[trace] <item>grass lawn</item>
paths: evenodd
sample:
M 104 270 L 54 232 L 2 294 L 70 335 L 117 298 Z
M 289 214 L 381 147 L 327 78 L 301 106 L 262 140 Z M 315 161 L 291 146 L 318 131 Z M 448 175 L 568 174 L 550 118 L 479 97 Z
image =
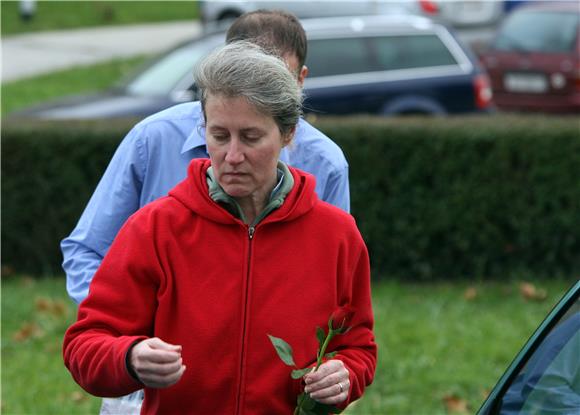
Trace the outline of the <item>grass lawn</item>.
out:
M 100 406 L 99 399 L 89 396 L 75 384 L 63 365 L 61 348 L 64 331 L 76 317 L 76 308 L 66 295 L 63 278 L 35 280 L 28 277 L 20 278 L 8 278 L 2 277 L 2 325 L 1 332 L 2 344 L 1 348 L 2 356 L 2 402 L 1 413 L 6 414 L 98 414 Z
M 36 1 L 36 12 L 34 18 L 26 22 L 22 21 L 19 16 L 19 1 L 1 1 L 1 32 L 2 36 L 27 32 L 46 30 L 57 30 L 84 27 L 181 20 L 198 19 L 198 5 L 196 1 L 60 1 Z
M 1 93 L 2 97 L 1 108 L 3 116 L 13 111 L 20 109 L 52 99 L 68 95 L 101 91 L 114 84 L 132 72 L 148 58 L 144 57 L 135 57 L 137 58 L 114 60 L 109 62 L 59 71 L 48 74 L 7 83 L 1 85 Z
M 462 413 L 473 413 L 523 344 L 555 302 L 572 282 L 556 280 L 537 283 L 538 287 L 547 291 L 547 298 L 542 301 L 527 301 L 520 293 L 518 282 L 486 283 L 469 286 L 465 283 L 407 284 L 388 281 L 374 284 L 373 293 L 377 341 L 379 345 L 379 363 L 375 381 L 361 401 L 356 403 L 346 412 L 350 415 L 388 414 L 415 415 L 431 415 L 462 412 L 449 412 L 445 402 L 453 399 L 467 409 Z M 86 394 L 72 380 L 62 363 L 61 344 L 63 333 L 76 316 L 76 308 L 66 296 L 64 278 L 34 280 L 30 278 L 3 277 L 2 285 L 2 414 L 96 414 L 101 401 Z

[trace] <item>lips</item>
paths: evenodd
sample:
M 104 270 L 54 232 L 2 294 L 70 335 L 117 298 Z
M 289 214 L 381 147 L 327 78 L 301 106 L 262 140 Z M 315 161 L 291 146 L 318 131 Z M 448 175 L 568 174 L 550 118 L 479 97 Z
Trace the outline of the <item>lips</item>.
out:
M 228 173 L 223 173 L 221 176 L 221 181 L 226 183 L 239 182 L 245 180 L 246 177 L 248 177 L 248 174 L 239 172 L 230 172 Z

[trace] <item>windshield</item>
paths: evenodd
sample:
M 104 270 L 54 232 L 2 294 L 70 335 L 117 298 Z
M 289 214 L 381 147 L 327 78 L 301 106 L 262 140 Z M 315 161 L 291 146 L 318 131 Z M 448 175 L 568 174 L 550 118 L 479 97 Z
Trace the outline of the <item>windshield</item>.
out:
M 579 15 L 574 13 L 537 11 L 523 11 L 519 13 L 514 13 L 504 26 L 495 42 L 495 49 L 507 51 L 540 52 L 570 52 L 574 50 L 578 27 Z
M 201 59 L 212 50 L 215 45 L 210 42 L 197 42 L 176 49 L 163 56 L 137 75 L 127 86 L 128 92 L 134 95 L 145 96 L 167 96 L 178 84 L 183 79 L 189 75 L 193 84 L 193 74 L 192 69 L 197 63 Z

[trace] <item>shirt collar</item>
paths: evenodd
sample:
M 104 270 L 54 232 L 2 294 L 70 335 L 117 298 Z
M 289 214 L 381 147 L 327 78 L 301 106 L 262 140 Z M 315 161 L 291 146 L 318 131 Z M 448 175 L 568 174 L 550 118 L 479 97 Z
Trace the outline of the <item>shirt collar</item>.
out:
M 198 103 L 197 108 L 194 109 L 196 113 L 191 115 L 196 119 L 194 127 L 182 146 L 181 152 L 182 154 L 196 148 L 201 148 L 207 153 L 206 147 L 205 132 L 204 120 L 202 112 L 200 103 Z
M 200 124 L 202 123 L 197 123 L 190 134 L 185 141 L 182 147 L 181 152 L 182 154 L 196 148 L 202 148 L 206 150 L 205 132 L 205 128 Z

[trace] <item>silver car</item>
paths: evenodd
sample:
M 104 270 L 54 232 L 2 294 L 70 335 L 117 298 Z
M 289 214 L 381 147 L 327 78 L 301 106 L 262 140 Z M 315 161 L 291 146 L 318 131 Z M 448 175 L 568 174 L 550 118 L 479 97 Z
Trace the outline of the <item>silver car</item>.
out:
M 396 16 L 371 16 L 306 19 L 302 21 L 308 37 L 308 56 L 306 62 L 310 72 L 304 83 L 305 112 L 315 115 L 377 114 L 386 116 L 415 114 L 440 115 L 479 112 L 488 112 L 493 108 L 488 78 L 471 52 L 445 26 L 417 16 L 400 15 Z M 205 55 L 225 41 L 225 34 L 221 31 L 184 44 L 157 59 L 130 79 L 117 87 L 96 96 L 78 97 L 22 111 L 19 115 L 38 118 L 66 119 L 77 118 L 143 117 L 178 103 L 196 99 L 197 90 L 193 82 L 192 69 Z
M 479 26 L 489 26 L 498 23 L 504 15 L 503 1 L 478 0 L 461 1 L 457 0 L 342 0 L 338 1 L 326 0 L 298 0 L 282 1 L 278 0 L 238 1 L 207 0 L 199 3 L 201 18 L 204 23 L 210 23 L 231 20 L 246 12 L 262 8 L 267 9 L 283 9 L 291 12 L 300 18 L 364 15 L 399 14 L 407 14 L 422 15 L 430 18 L 456 27 Z

